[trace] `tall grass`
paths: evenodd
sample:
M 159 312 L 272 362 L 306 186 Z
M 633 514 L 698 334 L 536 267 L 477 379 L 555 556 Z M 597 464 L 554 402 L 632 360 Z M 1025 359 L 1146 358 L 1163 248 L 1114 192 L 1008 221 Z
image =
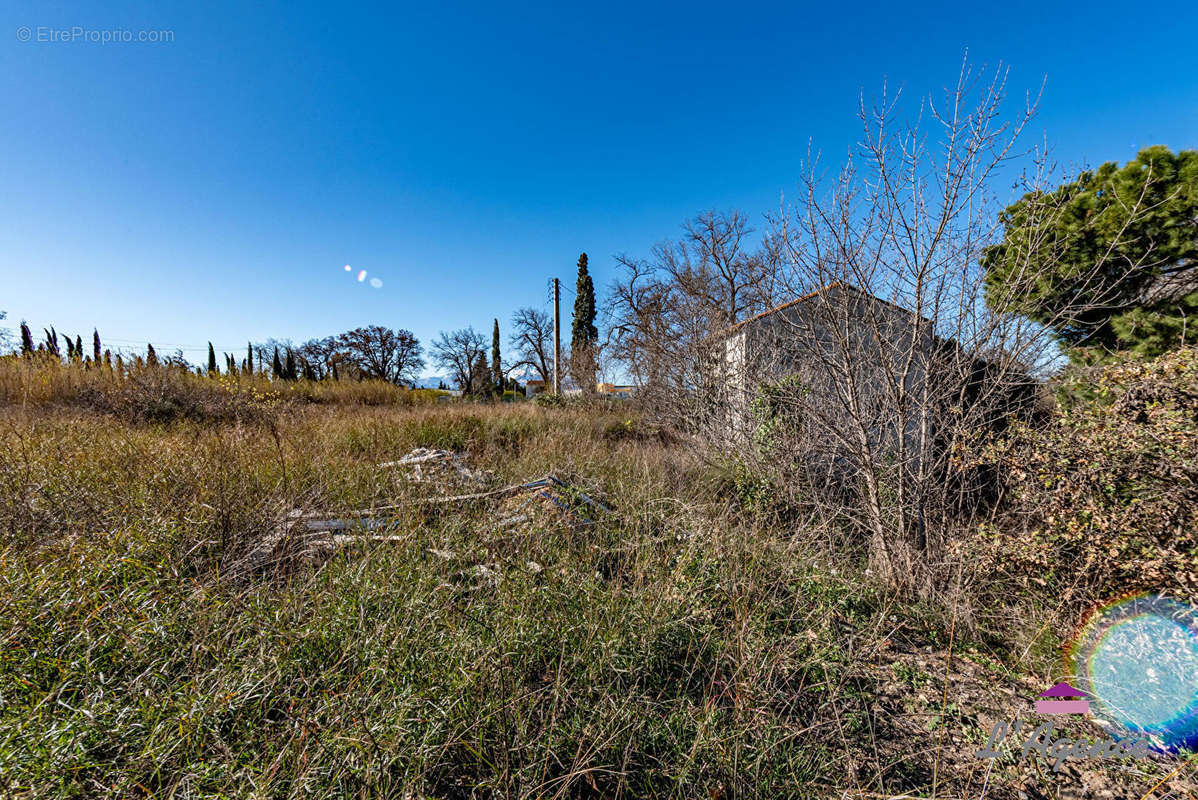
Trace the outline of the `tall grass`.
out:
M 785 540 L 741 529 L 701 527 L 678 512 L 678 503 L 712 505 L 698 488 L 702 466 L 647 440 L 608 432 L 625 421 L 533 406 L 338 410 L 314 406 L 283 414 L 276 431 L 237 422 L 134 426 L 109 418 L 8 409 L 0 432 L 0 599 L 5 657 L 0 668 L 0 770 L 6 791 L 37 797 L 150 796 L 339 797 L 364 793 L 401 796 L 637 796 L 708 791 L 775 796 L 831 779 L 850 754 L 831 752 L 831 730 L 812 737 L 810 722 L 844 699 L 854 681 L 832 611 L 868 619 L 870 598 L 816 572 Z M 346 548 L 330 559 L 242 583 L 221 577 L 230 562 L 292 507 L 338 510 L 404 502 L 430 490 L 374 465 L 420 445 L 453 446 L 496 473 L 496 484 L 554 470 L 623 510 L 617 518 L 585 529 L 555 526 L 501 531 L 485 506 L 431 514 L 415 504 L 394 526 L 403 540 Z
M 850 560 L 840 560 L 798 521 L 760 504 L 745 505 L 737 477 L 708 466 L 629 414 L 569 406 L 329 402 L 274 404 L 266 424 L 238 415 L 153 421 L 91 405 L 86 393 L 134 380 L 65 367 L 24 373 L 48 383 L 7 391 L 0 424 L 0 795 L 18 797 L 438 797 L 860 797 L 926 791 L 939 741 L 924 727 L 894 746 L 878 739 L 897 729 L 875 702 L 888 652 L 945 646 L 946 610 L 896 605 Z M 451 447 L 502 485 L 552 472 L 616 509 L 588 528 L 542 522 L 503 528 L 493 504 L 433 505 L 421 499 L 440 490 L 378 465 L 419 446 Z M 389 541 L 365 542 L 247 574 L 234 568 L 293 509 L 338 512 L 397 505 Z M 169 373 L 179 386 L 225 391 L 223 379 Z M 933 707 L 928 718 L 977 725 Z M 334 385 L 329 396 L 349 397 L 357 389 Z M 0 376 L 33 368 L 9 361 Z M 1015 796 L 992 785 L 989 797 Z
M 266 407 L 279 403 L 304 403 L 342 405 L 428 405 L 443 393 L 435 390 L 411 390 L 378 380 L 346 381 L 273 380 L 263 373 L 199 375 L 180 367 L 136 362 L 117 366 L 65 361 L 39 353 L 29 357 L 14 355 L 0 357 L 0 404 L 36 407 L 54 404 L 73 405 L 114 412 L 151 421 L 167 421 L 180 417 L 207 418 L 233 415 L 234 408 Z

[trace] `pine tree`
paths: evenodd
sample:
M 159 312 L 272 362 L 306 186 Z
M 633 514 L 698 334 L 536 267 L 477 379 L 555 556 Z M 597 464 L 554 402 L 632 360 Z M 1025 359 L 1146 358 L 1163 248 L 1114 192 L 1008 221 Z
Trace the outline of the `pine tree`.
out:
M 216 374 L 217 372 L 217 364 L 213 345 L 209 340 L 208 345 L 208 356 L 207 371 L 209 375 Z
M 495 317 L 493 327 L 492 345 L 491 352 L 491 376 L 495 393 L 502 393 L 504 379 L 501 362 L 500 339 L 500 332 L 498 320 Z
M 101 341 L 98 333 L 98 329 L 93 329 L 93 357 L 95 362 L 99 364 L 101 357 Z
M 150 365 L 158 365 L 158 360 L 153 345 L 148 343 L 146 359 L 146 363 Z
M 275 346 L 272 365 L 272 378 L 275 379 L 281 378 L 283 374 L 283 370 L 277 346 Z
M 598 331 L 595 324 L 596 314 L 596 303 L 593 282 L 588 270 L 588 257 L 584 251 L 578 259 L 578 269 L 571 335 L 571 371 L 575 379 L 585 391 L 593 391 L 595 380 L 595 349 L 598 339 Z
M 31 331 L 28 325 L 24 322 L 21 323 L 21 333 L 22 353 L 26 355 L 31 355 L 34 350 L 33 340 Z

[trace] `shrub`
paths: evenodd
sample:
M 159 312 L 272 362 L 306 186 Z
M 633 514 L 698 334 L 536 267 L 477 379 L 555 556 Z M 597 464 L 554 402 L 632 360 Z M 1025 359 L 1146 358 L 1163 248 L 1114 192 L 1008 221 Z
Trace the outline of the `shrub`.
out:
M 1042 582 L 1063 595 L 1078 594 L 1091 601 L 1105 595 L 1144 590 L 1179 592 L 1193 601 L 1198 598 L 1198 349 L 1190 347 L 1147 362 L 1125 362 L 1091 374 L 1081 370 L 1062 379 L 1059 394 L 1067 401 L 1047 426 L 1018 425 L 987 455 L 1008 474 L 1006 517 L 992 537 L 992 552 L 1025 581 Z

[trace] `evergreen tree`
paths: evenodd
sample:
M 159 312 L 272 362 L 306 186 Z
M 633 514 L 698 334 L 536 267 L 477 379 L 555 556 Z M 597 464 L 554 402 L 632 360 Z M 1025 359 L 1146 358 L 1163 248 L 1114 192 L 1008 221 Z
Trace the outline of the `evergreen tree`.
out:
M 504 379 L 501 362 L 500 339 L 500 332 L 498 320 L 495 317 L 493 327 L 492 345 L 491 352 L 491 376 L 495 393 L 502 393 L 503 389 Z
M 21 339 L 22 353 L 26 355 L 31 355 L 34 350 L 33 340 L 31 331 L 28 325 L 24 322 L 21 323 Z
M 154 350 L 153 345 L 148 343 L 147 349 L 146 362 L 149 365 L 153 366 L 158 364 L 158 361 L 155 349 Z
M 101 341 L 98 333 L 98 329 L 93 329 L 93 357 L 95 362 L 99 365 L 101 358 Z
M 1193 339 L 1193 320 L 1198 314 L 1198 149 L 1173 153 L 1161 145 L 1144 149 L 1124 167 L 1111 161 L 1050 192 L 1030 192 L 999 214 L 1005 238 L 983 252 L 980 264 L 985 270 L 986 303 L 997 311 L 1019 313 L 1051 327 L 1071 357 L 1078 361 L 1100 360 L 1116 353 L 1153 357 Z
M 236 374 L 237 368 L 233 354 L 225 353 L 227 374 L 232 375 Z
M 285 380 L 294 381 L 298 378 L 296 364 L 292 350 L 288 347 L 286 353 Z
M 254 370 L 254 353 L 252 343 L 247 343 L 246 373 L 253 374 Z
M 217 373 L 217 364 L 213 345 L 209 340 L 208 345 L 208 355 L 207 372 L 211 375 Z
M 280 379 L 283 375 L 283 370 L 277 346 L 274 349 L 272 368 L 272 379 Z
M 588 270 L 588 258 L 585 252 L 579 257 L 577 266 L 578 270 L 571 333 L 571 371 L 575 379 L 585 391 L 593 391 L 596 371 L 595 358 L 595 350 L 598 340 L 598 331 L 595 324 L 596 316 L 596 303 L 593 282 Z

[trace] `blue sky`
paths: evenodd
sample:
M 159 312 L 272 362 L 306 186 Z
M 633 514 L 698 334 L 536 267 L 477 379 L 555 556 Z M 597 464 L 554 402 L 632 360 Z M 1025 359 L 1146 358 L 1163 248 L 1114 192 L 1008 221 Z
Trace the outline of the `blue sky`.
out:
M 208 341 L 241 354 L 246 339 L 310 338 L 369 323 L 408 328 L 426 343 L 442 329 L 505 323 L 515 307 L 545 304 L 550 276 L 572 286 L 576 256 L 585 249 L 601 290 L 614 275 L 614 253 L 640 254 L 705 208 L 740 208 L 757 220 L 794 186 L 809 139 L 829 160 L 843 157 L 859 133 L 855 113 L 859 91 L 874 92 L 885 78 L 918 95 L 952 82 L 966 48 L 976 64 L 1009 64 L 1015 92 L 1047 85 L 1032 136 L 1047 136 L 1059 160 L 1072 165 L 1127 159 L 1146 144 L 1198 147 L 1198 75 L 1191 40 L 1198 25 L 1198 4 L 929 3 L 914 12 L 893 3 L 791 3 L 391 4 L 372 7 L 321 3 L 235 4 L 9 2 L 0 13 L 0 276 L 0 305 L 10 319 L 87 336 L 93 327 L 113 346 L 176 348 L 198 361 Z M 155 43 L 38 42 L 42 30 L 171 30 L 173 42 Z M 353 280 L 360 268 L 384 282 L 379 290 Z

